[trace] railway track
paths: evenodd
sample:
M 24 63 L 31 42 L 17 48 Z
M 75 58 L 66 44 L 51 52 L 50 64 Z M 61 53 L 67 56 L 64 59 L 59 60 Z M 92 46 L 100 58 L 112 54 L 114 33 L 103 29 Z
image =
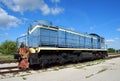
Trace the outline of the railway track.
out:
M 30 71 L 30 69 L 24 70 L 20 70 L 22 69 L 17 68 L 17 66 L 13 66 L 9 67 L 0 67 L 0 76 L 1 74 L 14 73 L 24 72 L 27 71 L 25 72 Z M 120 57 L 120 54 L 116 55 L 110 55 L 105 59 L 110 59 Z
M 117 58 L 115 57 L 120 57 L 120 54 L 115 54 L 117 55 L 114 54 L 112 55 L 108 55 L 110 56 L 106 57 L 106 59 Z
M 16 60 L 8 60 L 6 61 L 0 61 L 0 64 L 9 63 L 16 63 L 18 61 Z
M 18 68 L 16 67 L 18 66 L 14 66 L 10 67 L 4 67 L 0 68 L 0 74 L 11 73 L 16 73 L 24 71 L 25 70 L 22 70 Z

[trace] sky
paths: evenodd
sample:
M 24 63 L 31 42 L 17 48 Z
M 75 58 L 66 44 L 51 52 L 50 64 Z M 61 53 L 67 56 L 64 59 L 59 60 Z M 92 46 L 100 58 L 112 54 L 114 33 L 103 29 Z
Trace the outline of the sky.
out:
M 120 0 L 0 0 L 0 43 L 1 43 L 6 40 L 11 40 L 15 41 L 17 37 L 24 35 L 27 31 L 27 29 L 31 23 L 37 20 L 46 20 L 50 21 L 56 26 L 61 26 L 62 28 L 69 29 L 79 32 L 86 33 L 95 33 L 105 38 L 105 40 L 107 48 L 111 48 L 120 49 Z

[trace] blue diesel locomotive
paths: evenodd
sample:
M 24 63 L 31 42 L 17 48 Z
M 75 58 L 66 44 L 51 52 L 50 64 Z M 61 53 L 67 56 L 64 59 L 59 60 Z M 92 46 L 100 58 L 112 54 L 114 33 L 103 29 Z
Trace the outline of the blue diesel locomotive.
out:
M 107 55 L 107 50 L 105 49 L 105 45 L 104 38 L 96 34 L 92 33 L 93 34 L 80 33 L 76 32 L 66 29 L 65 29 L 61 27 L 52 25 L 52 23 L 48 21 L 43 20 L 39 20 L 34 22 L 29 26 L 27 34 L 25 37 L 27 48 L 28 46 L 30 51 L 29 58 L 29 62 L 30 66 L 35 65 L 39 65 L 43 67 L 50 64 L 63 64 L 69 62 L 79 62 L 86 59 L 90 59 L 91 60 L 101 58 L 105 58 Z M 22 37 L 19 37 L 18 40 L 19 41 Z

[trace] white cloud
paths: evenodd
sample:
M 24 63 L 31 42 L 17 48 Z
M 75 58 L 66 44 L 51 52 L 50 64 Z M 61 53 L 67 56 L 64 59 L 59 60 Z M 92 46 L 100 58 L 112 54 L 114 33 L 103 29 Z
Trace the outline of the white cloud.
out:
M 2 33 L 4 34 L 0 34 L 0 37 L 4 36 L 8 36 L 8 33 Z
M 26 36 L 28 34 L 26 33 L 22 34 L 19 36 Z
M 120 44 L 119 46 L 120 42 L 120 38 L 117 37 L 117 38 L 108 39 L 106 40 L 107 48 L 111 48 L 120 49 Z
M 92 25 L 94 26 L 90 26 L 90 28 L 88 29 L 93 30 L 96 28 L 96 25 Z
M 106 42 L 115 42 L 115 40 L 113 39 L 107 39 Z
M 58 14 L 64 10 L 63 8 L 55 7 L 56 8 L 51 8 L 51 13 L 54 14 Z
M 63 9 L 59 7 L 56 6 L 55 8 L 51 7 L 51 8 L 47 5 L 49 4 L 46 4 L 44 0 L 1 0 L 1 2 L 7 6 L 7 7 L 16 12 L 18 12 L 22 13 L 26 11 L 30 11 L 39 10 L 41 11 L 43 15 L 51 14 L 56 15 L 54 14 L 58 14 L 64 11 L 63 10 Z M 52 1 L 57 3 L 61 1 L 59 0 L 52 0 Z
M 59 0 L 51 0 L 51 2 L 55 3 L 59 3 L 61 1 Z
M 119 28 L 116 30 L 120 32 L 120 28 Z
M 0 9 L 0 29 L 7 29 L 11 27 L 17 27 L 19 23 L 20 25 L 21 21 L 21 20 L 15 17 L 16 16 L 9 15 L 6 11 L 1 8 Z

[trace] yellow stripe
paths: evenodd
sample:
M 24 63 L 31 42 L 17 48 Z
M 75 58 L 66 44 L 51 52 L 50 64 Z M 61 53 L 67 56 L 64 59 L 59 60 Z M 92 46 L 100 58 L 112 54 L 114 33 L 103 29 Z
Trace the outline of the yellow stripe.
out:
M 108 51 L 105 49 L 94 49 L 82 48 L 61 48 L 49 47 L 39 47 L 35 49 L 39 52 L 41 51 L 39 50 L 78 50 L 83 51 L 81 50 L 90 51 Z

